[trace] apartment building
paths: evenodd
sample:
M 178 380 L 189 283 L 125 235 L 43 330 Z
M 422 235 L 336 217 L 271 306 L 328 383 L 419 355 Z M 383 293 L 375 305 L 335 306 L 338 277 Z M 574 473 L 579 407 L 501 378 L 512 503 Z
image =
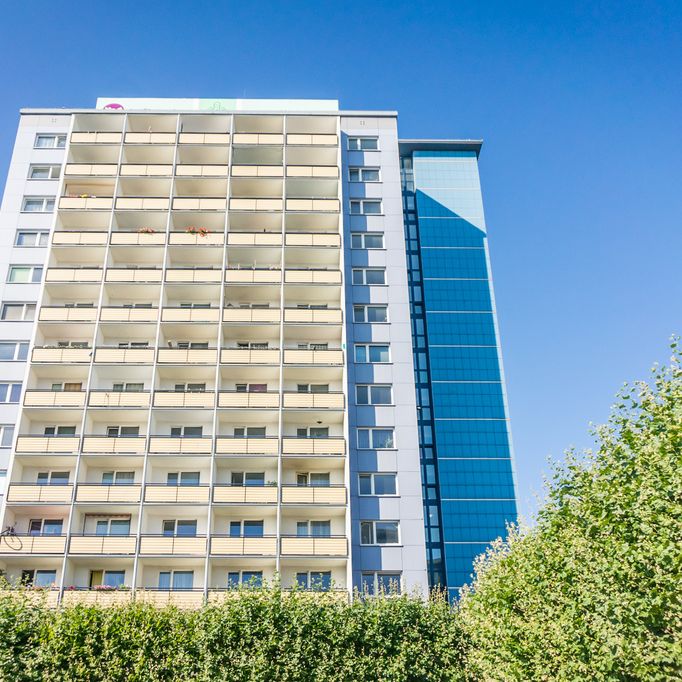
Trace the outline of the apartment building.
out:
M 399 146 L 396 112 L 341 112 L 334 100 L 138 100 L 101 99 L 94 110 L 23 110 L 2 209 L 3 269 L 0 382 L 3 452 L 9 461 L 0 540 L 0 562 L 7 578 L 48 588 L 54 602 L 139 599 L 191 606 L 222 597 L 227 589 L 279 579 L 285 588 L 378 592 L 384 589 L 420 590 L 460 578 L 442 567 L 462 538 L 445 532 L 459 523 L 452 513 L 453 494 L 442 487 L 451 472 L 443 472 L 434 488 L 436 470 L 455 457 L 444 440 L 435 451 L 427 441 L 441 436 L 424 421 L 443 417 L 423 401 L 438 377 L 420 374 L 413 339 L 435 353 L 416 322 L 426 314 L 415 299 L 420 269 L 406 263 L 415 216 L 405 173 L 407 155 L 419 156 L 419 145 Z M 479 509 L 493 520 L 458 557 L 491 540 L 490 532 L 514 517 L 512 481 L 511 506 Z M 468 176 L 481 145 L 452 142 L 446 149 L 468 153 Z M 485 355 L 500 367 L 496 327 Z M 508 435 L 506 404 L 490 418 Z M 463 476 L 480 456 L 464 451 L 468 464 L 451 473 Z M 511 457 L 507 448 L 500 471 L 511 481 Z M 493 390 L 504 400 L 500 374 Z M 424 240 L 428 216 L 418 218 Z M 473 349 L 465 361 L 480 362 Z

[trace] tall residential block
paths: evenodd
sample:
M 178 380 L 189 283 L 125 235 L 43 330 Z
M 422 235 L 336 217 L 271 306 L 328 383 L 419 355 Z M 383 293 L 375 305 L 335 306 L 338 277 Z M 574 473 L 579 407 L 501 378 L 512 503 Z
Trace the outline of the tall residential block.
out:
M 341 111 L 331 100 L 243 100 L 101 99 L 94 110 L 23 110 L 0 216 L 0 353 L 0 469 L 7 469 L 0 542 L 0 566 L 9 579 L 47 588 L 52 601 L 121 601 L 132 598 L 190 606 L 219 598 L 227 590 L 279 578 L 284 588 L 351 591 L 420 590 L 443 584 L 454 594 L 471 572 L 472 558 L 515 517 L 509 433 L 477 167 L 477 141 L 398 141 L 396 112 Z

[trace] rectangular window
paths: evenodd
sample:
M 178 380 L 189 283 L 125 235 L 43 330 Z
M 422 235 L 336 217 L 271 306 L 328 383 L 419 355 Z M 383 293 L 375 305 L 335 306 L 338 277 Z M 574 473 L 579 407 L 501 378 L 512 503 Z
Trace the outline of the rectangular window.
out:
M 13 439 L 15 426 L 10 424 L 0 425 L 0 448 L 6 448 L 11 447 Z
M 356 385 L 356 405 L 392 405 L 392 385 L 367 384 L 369 385 Z
M 200 472 L 169 472 L 167 475 L 167 486 L 198 486 L 200 483 Z
M 367 595 L 371 596 L 381 594 L 400 594 L 401 590 L 401 573 L 362 572 L 362 592 Z
M 134 484 L 134 472 L 119 471 L 102 472 L 102 485 L 130 485 Z
M 301 521 L 297 522 L 297 537 L 331 537 L 331 522 L 328 520 L 323 521 L 315 520 L 313 521 Z
M 349 167 L 349 182 L 380 182 L 380 169 L 377 167 Z
M 159 575 L 158 589 L 162 590 L 189 590 L 193 588 L 193 571 L 161 571 Z
M 0 469 L 0 500 L 5 493 L 7 480 L 7 469 Z
M 394 429 L 390 428 L 357 428 L 357 445 L 358 449 L 395 449 Z
M 390 363 L 390 356 L 389 345 L 377 344 L 355 344 L 354 348 L 355 352 L 355 362 L 360 364 L 371 363 Z
M 108 426 L 106 434 L 109 437 L 135 437 L 139 436 L 139 426 Z
M 361 521 L 360 525 L 361 535 L 361 544 L 366 545 L 395 545 L 399 544 L 399 521 Z
M 382 207 L 381 200 L 373 199 L 352 199 L 350 202 L 350 213 L 353 215 L 378 215 L 382 213 Z
M 354 268 L 352 271 L 352 283 L 355 285 L 382 285 L 386 284 L 385 272 L 385 268 Z
M 264 524 L 262 520 L 246 520 L 242 521 L 231 521 L 229 527 L 229 533 L 230 537 L 263 537 Z
M 365 232 L 351 233 L 351 249 L 384 249 L 384 233 Z
M 8 272 L 8 283 L 39 283 L 42 278 L 43 269 L 42 266 L 32 265 L 10 265 Z
M 24 361 L 27 359 L 29 344 L 28 342 L 2 341 L 0 343 L 0 361 Z
M 32 584 L 35 587 L 50 588 L 55 586 L 56 580 L 56 570 L 36 570 L 34 576 Z
M 296 584 L 300 589 L 318 591 L 327 591 L 331 589 L 332 580 L 331 571 L 312 571 L 308 572 L 296 572 Z
M 3 303 L 0 312 L 0 319 L 11 321 L 33 321 L 35 316 L 36 304 L 34 303 Z
M 66 142 L 66 134 L 37 134 L 34 143 L 34 148 L 56 148 L 60 149 L 65 148 Z
M 375 496 L 381 496 L 396 495 L 397 487 L 397 478 L 395 473 L 361 473 L 359 476 L 359 494 L 362 496 L 370 495 Z
M 370 136 L 357 137 L 353 136 L 354 137 L 348 137 L 348 150 L 357 151 L 374 151 L 379 149 L 378 142 L 378 137 Z
M 47 196 L 24 196 L 22 204 L 22 212 L 41 213 L 50 213 L 53 211 L 55 203 L 55 198 Z
M 0 385 L 0 403 L 18 403 L 21 391 L 22 383 L 14 383 L 2 382 Z
M 164 520 L 162 524 L 163 535 L 167 537 L 175 536 L 194 537 L 196 536 L 197 526 L 197 520 Z
M 228 576 L 227 587 L 230 589 L 235 589 L 241 586 L 244 587 L 251 587 L 256 588 L 262 586 L 263 582 L 263 575 L 262 571 L 248 571 L 229 571 Z
M 59 179 L 60 175 L 61 167 L 60 165 L 30 165 L 28 177 L 30 179 L 45 179 L 43 180 Z
M 203 436 L 203 426 L 180 426 L 178 427 L 171 427 L 170 436 L 172 437 L 199 438 Z
M 36 231 L 22 230 L 17 230 L 15 241 L 15 246 L 20 247 L 42 247 L 47 246 L 48 242 L 49 232 L 37 230 Z
M 353 322 L 358 323 L 383 323 L 388 322 L 388 308 L 384 305 L 353 305 Z

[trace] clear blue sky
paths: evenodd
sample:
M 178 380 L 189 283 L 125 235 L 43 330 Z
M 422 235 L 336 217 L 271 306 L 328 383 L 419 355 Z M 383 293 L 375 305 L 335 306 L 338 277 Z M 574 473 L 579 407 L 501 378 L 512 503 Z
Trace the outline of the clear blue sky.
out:
M 568 445 L 588 446 L 587 422 L 603 420 L 622 381 L 645 376 L 653 361 L 666 361 L 668 335 L 682 331 L 682 77 L 682 3 L 678 2 L 414 2 L 212 2 L 204 1 L 18 2 L 3 2 L 0 38 L 2 53 L 0 124 L 0 173 L 4 182 L 19 107 L 92 107 L 97 96 L 139 96 L 339 98 L 345 109 L 398 109 L 402 137 L 483 137 L 481 171 L 509 392 L 521 510 L 528 514 L 540 489 L 548 455 L 559 458 Z

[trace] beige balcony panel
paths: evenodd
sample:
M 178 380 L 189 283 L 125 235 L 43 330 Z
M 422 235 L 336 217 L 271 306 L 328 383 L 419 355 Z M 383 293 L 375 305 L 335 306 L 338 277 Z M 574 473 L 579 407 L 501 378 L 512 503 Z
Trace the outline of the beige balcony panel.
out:
M 176 166 L 176 175 L 181 176 L 219 177 L 227 177 L 228 173 L 228 166 L 219 164 L 197 165 L 181 164 Z
M 115 391 L 92 391 L 89 395 L 88 405 L 91 407 L 136 407 L 145 408 L 149 406 L 150 398 L 149 393 L 141 392 Z
M 198 234 L 184 233 L 175 233 L 171 232 L 169 238 L 169 245 L 203 245 L 208 246 L 223 245 L 224 241 L 224 233 L 207 233 L 206 235 L 202 236 Z
M 323 455 L 334 454 L 345 454 L 345 442 L 343 438 L 301 438 L 287 437 L 283 439 L 283 454 L 302 454 L 306 455 L 315 454 Z
M 343 351 L 339 350 L 284 350 L 284 360 L 285 364 L 327 364 L 342 365 L 344 361 Z
M 249 232 L 245 233 L 232 232 L 228 234 L 228 245 L 233 246 L 281 246 L 282 242 L 281 234 L 277 233 L 253 233 Z
M 228 364 L 279 364 L 279 350 L 270 349 L 266 350 L 230 349 L 223 349 L 221 352 L 221 363 Z
M 281 198 L 232 198 L 230 201 L 230 210 L 268 211 L 281 211 L 283 203 Z
M 294 323 L 322 323 L 341 324 L 342 320 L 342 311 L 333 309 L 285 309 L 285 322 Z
M 41 307 L 39 317 L 39 321 L 62 321 L 85 322 L 91 322 L 96 320 L 97 311 L 96 307 Z
M 72 132 L 71 137 L 71 143 L 78 144 L 121 144 L 122 134 L 117 132 Z
M 225 210 L 227 201 L 225 198 L 175 198 L 173 201 L 173 209 L 182 210 L 218 210 L 220 211 Z
M 343 409 L 344 405 L 344 395 L 341 393 L 306 393 L 288 392 L 284 394 L 283 404 L 285 408 L 304 408 L 327 409 Z
M 346 538 L 320 537 L 301 538 L 297 537 L 285 537 L 281 539 L 281 555 L 288 555 L 325 556 L 347 556 L 347 542 Z
M 217 437 L 216 452 L 220 454 L 255 455 L 275 455 L 278 451 L 278 438 L 233 438 Z
M 163 211 L 168 210 L 170 200 L 168 198 L 160 197 L 118 197 L 116 201 L 116 209 L 125 210 L 158 210 Z
M 332 284 L 341 284 L 341 272 L 338 270 L 304 270 L 290 269 L 285 271 L 285 282 L 290 283 Z
M 259 408 L 266 409 L 279 407 L 279 394 L 275 392 L 220 392 L 218 406 L 225 408 Z
M 154 233 L 122 232 L 113 232 L 111 235 L 111 245 L 165 245 L 165 233 L 158 234 Z
M 122 554 L 135 554 L 136 546 L 136 536 L 72 536 L 70 540 L 69 552 L 72 554 L 105 554 L 109 555 Z
M 39 390 L 26 390 L 24 397 L 24 406 L 29 407 L 74 407 L 79 408 L 84 406 L 85 402 L 85 391 L 61 391 Z
M 341 242 L 340 235 L 336 234 L 312 233 L 286 233 L 286 246 L 332 247 L 339 248 Z
M 206 504 L 209 500 L 209 486 L 181 486 L 147 485 L 145 488 L 145 502 L 160 503 L 199 503 Z
M 72 485 L 24 485 L 10 484 L 7 493 L 7 503 L 33 502 L 70 504 L 72 497 Z
M 210 454 L 212 450 L 212 438 L 208 437 L 200 437 L 196 438 L 188 437 L 169 437 L 151 436 L 149 451 L 152 453 L 167 453 L 171 454 L 175 453 L 186 454 Z
M 158 363 L 193 364 L 217 364 L 217 349 L 160 349 L 158 355 Z
M 340 205 L 338 199 L 287 199 L 286 204 L 286 211 L 297 211 L 334 212 L 338 212 Z
M 3 542 L 0 545 L 0 554 L 8 555 L 43 554 L 63 554 L 65 549 L 66 539 L 64 536 L 17 536 L 12 538 L 3 538 Z
M 206 553 L 206 538 L 196 537 L 161 537 L 143 536 L 140 540 L 140 554 L 149 555 L 202 555 Z
M 106 277 L 105 281 L 110 282 L 162 282 L 162 270 L 149 268 L 109 268 L 106 273 Z
M 89 363 L 92 349 L 84 348 L 34 348 L 32 354 L 32 362 L 61 363 Z
M 132 308 L 102 307 L 100 314 L 100 320 L 110 322 L 110 321 L 133 322 L 156 322 L 158 315 L 158 309 L 154 308 Z
M 211 554 L 223 555 L 252 556 L 272 556 L 276 554 L 277 542 L 276 538 L 260 537 L 245 537 L 241 538 L 225 537 L 211 537 Z
M 76 453 L 79 449 L 80 437 L 60 437 L 38 436 L 18 436 L 16 447 L 16 452 L 23 453 Z
M 272 323 L 280 321 L 280 310 L 275 308 L 271 309 L 251 309 L 225 308 L 223 311 L 223 322 L 261 322 Z
M 139 503 L 141 485 L 106 485 L 78 483 L 76 493 L 76 502 L 107 503 Z
M 283 177 L 283 170 L 282 166 L 276 165 L 234 165 L 232 168 L 232 177 Z
M 154 348 L 127 349 L 113 348 L 97 348 L 95 351 L 95 363 L 106 363 L 117 364 L 121 363 L 140 364 L 151 364 L 154 360 Z
M 179 133 L 179 144 L 229 144 L 230 137 L 229 133 L 187 133 Z
M 346 486 L 330 487 L 296 486 L 286 486 L 282 488 L 282 502 L 289 504 L 317 504 L 344 505 L 346 502 Z
M 104 607 L 126 604 L 132 601 L 132 591 L 123 589 L 101 590 L 103 589 L 71 590 L 66 589 L 62 597 L 62 603 L 64 606 L 85 605 L 98 605 Z
M 138 144 L 174 144 L 176 137 L 175 133 L 161 132 L 127 132 L 125 135 L 125 143 Z
M 161 320 L 164 322 L 215 322 L 219 321 L 219 309 L 215 308 L 210 309 L 202 308 L 163 308 Z
M 59 201 L 59 209 L 94 210 L 111 210 L 113 203 L 113 197 L 61 197 Z
M 221 282 L 222 271 L 219 269 L 205 269 L 199 268 L 195 269 L 187 268 L 180 268 L 176 269 L 168 269 L 166 272 L 166 282 Z
M 287 134 L 287 145 L 325 145 L 329 146 L 338 144 L 338 139 L 336 134 Z
M 156 391 L 154 395 L 154 407 L 182 407 L 205 408 L 214 408 L 215 395 L 214 392 L 174 392 Z
M 289 165 L 286 172 L 287 177 L 302 177 L 325 178 L 338 178 L 339 174 L 339 170 L 337 166 L 301 166 Z
M 65 176 L 72 176 L 76 175 L 81 176 L 116 176 L 118 168 L 117 164 L 80 164 L 71 163 L 66 164 L 64 172 Z
M 106 245 L 107 241 L 108 233 L 104 232 L 96 232 L 84 231 L 80 232 L 74 231 L 58 231 L 53 233 L 52 242 L 53 246 L 68 245 L 86 245 L 91 246 Z
M 284 137 L 282 134 L 272 133 L 263 133 L 259 134 L 255 133 L 234 133 L 233 138 L 233 144 L 255 144 L 282 145 L 284 142 Z
M 273 504 L 277 502 L 277 486 L 222 486 L 218 485 L 214 487 L 214 502 L 229 503 Z
M 181 609 L 199 609 L 204 603 L 204 595 L 203 590 L 193 591 L 177 590 L 179 591 L 167 590 L 169 591 L 162 590 L 158 591 L 152 590 L 137 590 L 135 596 L 135 600 L 145 603 L 151 604 L 158 607 L 174 606 Z
M 170 176 L 172 173 L 172 164 L 121 164 L 120 176 Z
M 270 269 L 254 270 L 246 269 L 242 270 L 230 269 L 225 272 L 225 281 L 228 283 L 277 283 L 281 282 L 281 270 L 277 269 Z
M 47 283 L 54 282 L 100 282 L 102 277 L 102 268 L 48 268 L 46 274 L 45 280 Z
M 131 437 L 84 436 L 83 441 L 83 452 L 92 453 L 143 453 L 145 449 L 146 438 L 143 436 Z

